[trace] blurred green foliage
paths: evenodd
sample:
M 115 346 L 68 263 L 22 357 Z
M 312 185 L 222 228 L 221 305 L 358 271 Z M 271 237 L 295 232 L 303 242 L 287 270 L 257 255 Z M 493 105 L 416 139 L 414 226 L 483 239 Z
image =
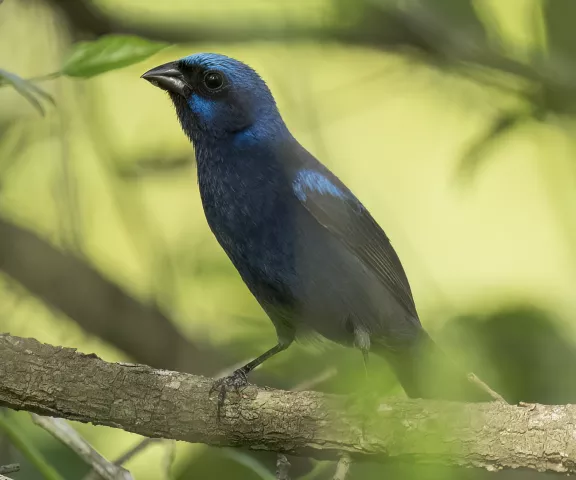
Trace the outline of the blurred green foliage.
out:
M 54 100 L 50 95 L 30 81 L 25 80 L 13 73 L 2 70 L 0 70 L 0 86 L 5 85 L 10 85 L 19 93 L 28 100 L 31 105 L 38 110 L 40 114 L 44 115 L 45 111 L 42 105 L 42 100 L 47 100 L 54 105 Z
M 106 359 L 138 361 L 214 375 L 274 344 L 273 329 L 213 239 L 203 217 L 195 181 L 193 154 L 164 95 L 138 79 L 147 68 L 199 50 L 221 52 L 243 59 L 256 68 L 269 83 L 292 132 L 352 187 L 387 231 L 406 266 L 423 324 L 451 354 L 512 401 L 574 404 L 576 359 L 576 208 L 573 128 L 576 100 L 575 2 L 571 0 L 423 0 L 240 2 L 41 0 L 0 4 L 0 246 L 0 329 L 92 352 Z M 360 353 L 331 345 L 297 345 L 255 371 L 254 381 L 281 388 L 300 386 L 341 394 L 363 389 L 366 382 Z M 8 437 L 0 441 L 0 464 L 20 461 L 24 468 L 14 479 L 44 479 L 30 451 L 36 451 L 65 478 L 83 478 L 88 469 L 78 458 L 29 421 L 25 413 L 5 412 L 1 420 L 27 440 L 28 452 Z M 179 443 L 171 470 L 173 478 L 270 478 L 274 456 Z M 361 464 L 353 466 L 349 478 L 477 478 L 488 473 L 405 466 Z M 85 425 L 74 425 L 103 455 L 113 460 L 141 439 L 122 431 Z M 168 445 L 155 444 L 126 463 L 137 479 L 167 478 Z M 183 341 L 159 352 L 127 343 L 137 331 L 143 341 L 168 322 Z M 369 383 L 379 395 L 403 395 L 386 365 L 377 357 L 369 363 Z M 293 478 L 330 479 L 334 465 L 293 458 Z M 86 323 L 85 309 L 101 312 L 99 329 Z M 38 238 L 36 247 L 24 240 L 20 227 Z M 142 311 L 150 314 L 147 330 L 138 323 Z M 66 252 L 73 259 L 61 269 L 63 258 L 53 253 Z
M 168 43 L 152 42 L 138 37 L 128 36 L 118 36 L 108 35 L 101 37 L 97 40 L 88 42 L 80 42 L 74 45 L 71 52 L 62 67 L 61 73 L 73 77 L 89 78 L 112 70 L 128 66 L 144 60 L 168 46 Z

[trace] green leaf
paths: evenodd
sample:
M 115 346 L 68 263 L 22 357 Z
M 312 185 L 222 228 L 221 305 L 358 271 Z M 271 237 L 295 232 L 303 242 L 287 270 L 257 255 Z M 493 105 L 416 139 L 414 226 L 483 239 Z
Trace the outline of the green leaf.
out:
M 49 101 L 50 103 L 55 104 L 54 99 L 46 92 L 30 82 L 13 73 L 0 69 L 0 86 L 7 84 L 11 85 L 23 96 L 31 103 L 33 107 L 37 109 L 42 116 L 46 113 L 41 103 L 38 98 L 39 97 Z
M 118 35 L 109 35 L 90 42 L 80 42 L 74 45 L 70 54 L 64 62 L 61 72 L 67 76 L 76 77 L 91 77 L 112 70 L 128 66 L 142 61 L 168 46 L 168 43 L 152 42 L 139 37 Z

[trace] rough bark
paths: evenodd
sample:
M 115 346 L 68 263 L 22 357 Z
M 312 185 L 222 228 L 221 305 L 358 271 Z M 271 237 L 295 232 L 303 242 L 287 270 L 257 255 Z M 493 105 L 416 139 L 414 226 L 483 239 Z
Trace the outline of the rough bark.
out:
M 495 469 L 523 467 L 543 471 L 576 472 L 576 405 L 555 406 L 533 405 L 513 406 L 501 403 L 471 404 L 415 400 L 393 401 L 379 405 L 368 423 L 349 409 L 346 398 L 311 392 L 295 392 L 247 387 L 239 397 L 232 392 L 223 409 L 221 421 L 216 420 L 216 399 L 208 397 L 212 379 L 138 365 L 106 362 L 93 355 L 85 355 L 70 349 L 42 344 L 35 340 L 0 334 L 0 406 L 118 428 L 151 437 L 160 437 L 219 446 L 241 447 L 321 458 L 336 458 L 345 452 L 354 460 L 387 461 L 427 463 Z

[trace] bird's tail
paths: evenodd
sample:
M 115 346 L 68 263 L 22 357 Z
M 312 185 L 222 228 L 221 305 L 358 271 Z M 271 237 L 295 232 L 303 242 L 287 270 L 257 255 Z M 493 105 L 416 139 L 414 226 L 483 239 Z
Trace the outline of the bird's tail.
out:
M 421 330 L 421 334 L 416 342 L 407 347 L 393 349 L 379 343 L 373 342 L 372 350 L 387 360 L 406 393 L 410 398 L 421 398 L 473 402 L 484 402 L 493 400 L 488 391 L 469 380 L 467 374 L 456 366 L 433 341 L 425 331 Z

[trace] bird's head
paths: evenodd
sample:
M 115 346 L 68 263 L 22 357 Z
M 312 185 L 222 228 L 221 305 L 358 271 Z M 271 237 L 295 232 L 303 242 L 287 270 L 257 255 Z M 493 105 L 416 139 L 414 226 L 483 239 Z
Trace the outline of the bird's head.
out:
M 174 104 L 184 132 L 195 142 L 206 137 L 214 137 L 219 138 L 236 134 L 252 129 L 257 125 L 262 131 L 282 122 L 273 97 L 265 83 L 254 70 L 242 62 L 219 54 L 199 53 L 153 68 L 141 76 L 154 85 L 168 92 Z

